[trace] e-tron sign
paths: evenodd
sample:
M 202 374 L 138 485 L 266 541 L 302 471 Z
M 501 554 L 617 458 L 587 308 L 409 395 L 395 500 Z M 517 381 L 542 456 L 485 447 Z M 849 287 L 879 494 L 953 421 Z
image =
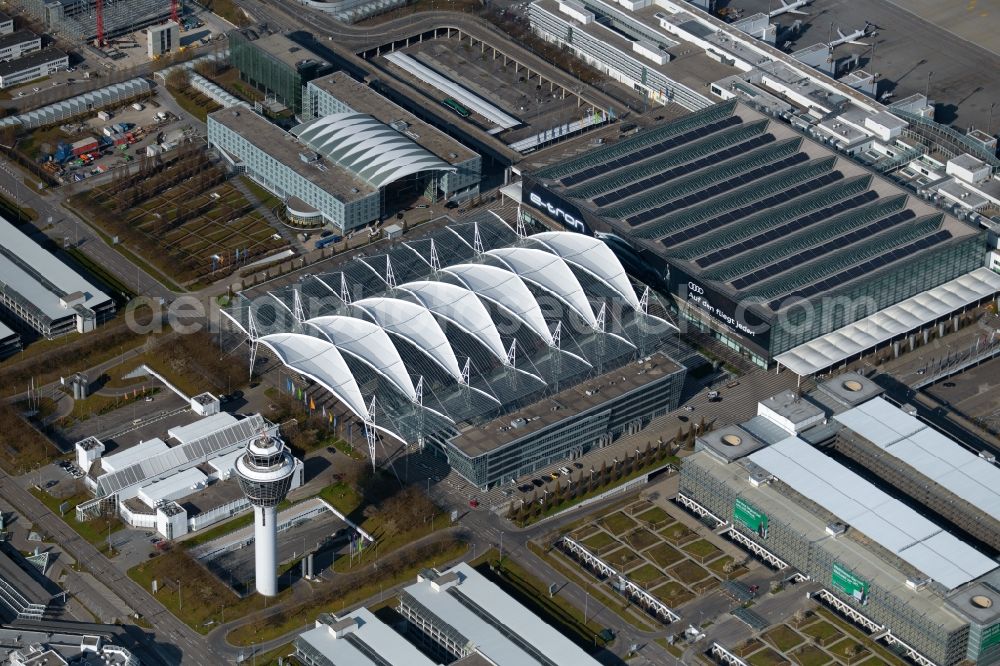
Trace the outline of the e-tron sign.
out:
M 586 233 L 586 224 L 561 208 L 543 200 L 538 194 L 531 192 L 529 195 L 529 201 L 532 205 L 541 210 L 547 211 L 550 217 L 559 221 L 571 229 L 580 233 Z

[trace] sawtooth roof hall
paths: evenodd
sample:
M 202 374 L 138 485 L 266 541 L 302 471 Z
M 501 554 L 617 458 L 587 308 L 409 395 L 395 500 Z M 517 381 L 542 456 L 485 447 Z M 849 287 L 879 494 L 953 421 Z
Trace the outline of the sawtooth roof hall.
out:
M 982 232 L 933 207 L 872 172 L 781 123 L 733 100 L 697 111 L 595 148 L 584 138 L 533 155 L 524 166 L 521 199 L 530 213 L 605 238 L 637 276 L 670 292 L 683 316 L 762 366 L 779 356 L 924 292 L 965 278 L 954 291 L 962 297 L 942 299 L 961 309 L 994 295 L 1000 282 L 984 268 L 987 249 Z M 840 345 L 835 337 L 821 347 L 826 354 L 808 354 L 822 363 L 799 363 L 794 369 L 808 375 L 859 353 L 856 345 Z M 918 328 L 956 311 L 939 313 L 937 308 L 909 308 Z M 844 301 L 868 307 L 843 307 Z

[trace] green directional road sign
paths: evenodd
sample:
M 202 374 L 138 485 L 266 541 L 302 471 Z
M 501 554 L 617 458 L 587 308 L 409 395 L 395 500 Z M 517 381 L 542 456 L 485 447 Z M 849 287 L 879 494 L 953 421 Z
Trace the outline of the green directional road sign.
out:
M 768 516 L 759 510 L 754 506 L 741 498 L 737 498 L 734 503 L 733 513 L 734 519 L 762 537 L 766 537 L 768 532 Z
M 855 575 L 848 569 L 842 565 L 834 562 L 831 579 L 831 584 L 845 594 L 853 598 L 863 605 L 867 603 L 868 595 L 870 586 L 868 581 L 863 580 Z

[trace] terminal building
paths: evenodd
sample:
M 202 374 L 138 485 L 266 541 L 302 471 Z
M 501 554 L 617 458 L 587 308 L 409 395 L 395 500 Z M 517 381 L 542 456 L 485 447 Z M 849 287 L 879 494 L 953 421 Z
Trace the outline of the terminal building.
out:
M 759 403 L 758 416 L 738 426 L 728 426 L 697 439 L 696 452 L 682 465 L 678 502 L 700 515 L 717 523 L 727 536 L 773 566 L 796 572 L 822 585 L 816 597 L 921 665 L 996 664 L 1000 659 L 1000 575 L 995 548 L 974 537 L 980 525 L 996 520 L 996 467 L 878 397 L 881 389 L 865 377 L 851 373 L 829 380 L 804 397 L 788 393 Z M 881 450 L 883 460 L 874 466 L 853 449 L 842 455 L 848 445 L 864 451 Z M 956 514 L 942 512 L 943 506 L 961 503 Z
M 463 199 L 478 191 L 481 163 L 478 155 L 345 75 L 337 74 L 307 88 L 310 119 L 287 132 L 245 107 L 236 107 L 212 113 L 208 118 L 208 140 L 236 170 L 243 172 L 286 202 L 288 221 L 299 228 L 331 225 L 344 234 L 382 220 L 420 200 Z
M 771 117 L 732 99 L 595 148 L 580 141 L 537 153 L 532 161 L 540 167 L 524 172 L 520 195 L 524 213 L 541 221 L 604 238 L 635 273 L 672 297 L 681 317 L 764 368 L 779 356 L 912 298 L 923 303 L 925 293 L 940 287 L 946 297 L 935 299 L 948 307 L 910 308 L 905 330 L 892 332 L 897 337 L 994 297 L 1000 282 L 986 267 L 986 232 L 952 217 Z M 803 374 L 812 374 L 860 352 L 854 347 Z
M 601 241 L 578 234 L 551 232 L 522 238 L 487 211 L 470 220 L 386 247 L 379 254 L 343 262 L 328 273 L 310 275 L 288 287 L 269 290 L 271 305 L 251 307 L 252 294 L 244 294 L 225 314 L 251 338 L 252 346 L 269 349 L 285 365 L 315 385 L 317 409 L 339 409 L 368 430 L 371 448 L 382 435 L 409 445 L 427 446 L 479 488 L 493 487 L 565 459 L 575 458 L 646 426 L 651 420 L 677 407 L 689 360 L 680 350 L 676 328 L 667 322 L 665 310 L 647 289 L 640 295 L 612 251 Z
M 233 474 L 237 460 L 244 451 L 248 441 L 258 438 L 264 429 L 272 437 L 278 436 L 278 427 L 257 414 L 240 419 L 226 412 L 215 412 L 189 424 L 170 428 L 165 436 L 172 446 L 160 438 L 152 438 L 105 457 L 105 444 L 95 437 L 89 437 L 76 443 L 77 465 L 86 472 L 84 482 L 95 498 L 77 506 L 77 518 L 83 520 L 105 513 L 117 514 L 126 524 L 139 529 L 154 529 L 168 539 L 175 539 L 249 510 L 251 505 L 242 492 Z M 290 488 L 298 488 L 303 482 L 303 463 L 296 458 Z
M 332 66 L 308 49 L 279 33 L 258 37 L 253 30 L 232 30 L 228 33 L 231 64 L 239 71 L 241 79 L 263 92 L 269 101 L 277 103 L 291 110 L 295 116 L 300 116 L 303 106 L 303 88 L 309 81 L 332 71 Z
M 86 333 L 113 316 L 115 309 L 114 301 L 9 222 L 0 217 L 0 273 L 3 277 L 0 287 L 0 302 L 8 313 L 43 337 L 50 339 L 73 332 Z M 13 344 L 8 335 L 1 338 L 8 345 Z
M 398 611 L 406 620 L 405 638 L 364 608 L 339 617 L 321 613 L 314 628 L 299 635 L 294 642 L 296 657 L 309 666 L 431 666 L 436 664 L 514 666 L 534 663 L 552 666 L 595 666 L 598 662 L 552 627 L 547 624 L 466 563 L 460 563 L 444 571 L 426 570 L 419 575 L 416 583 L 407 587 L 400 593 Z

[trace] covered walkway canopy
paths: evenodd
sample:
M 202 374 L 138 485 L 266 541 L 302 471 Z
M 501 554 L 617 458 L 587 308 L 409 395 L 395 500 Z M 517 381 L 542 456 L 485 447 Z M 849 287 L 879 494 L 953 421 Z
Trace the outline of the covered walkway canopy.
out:
M 1000 275 L 984 267 L 905 300 L 858 321 L 780 354 L 775 358 L 776 362 L 801 376 L 812 375 L 900 336 L 932 323 L 963 308 L 1000 293 Z

